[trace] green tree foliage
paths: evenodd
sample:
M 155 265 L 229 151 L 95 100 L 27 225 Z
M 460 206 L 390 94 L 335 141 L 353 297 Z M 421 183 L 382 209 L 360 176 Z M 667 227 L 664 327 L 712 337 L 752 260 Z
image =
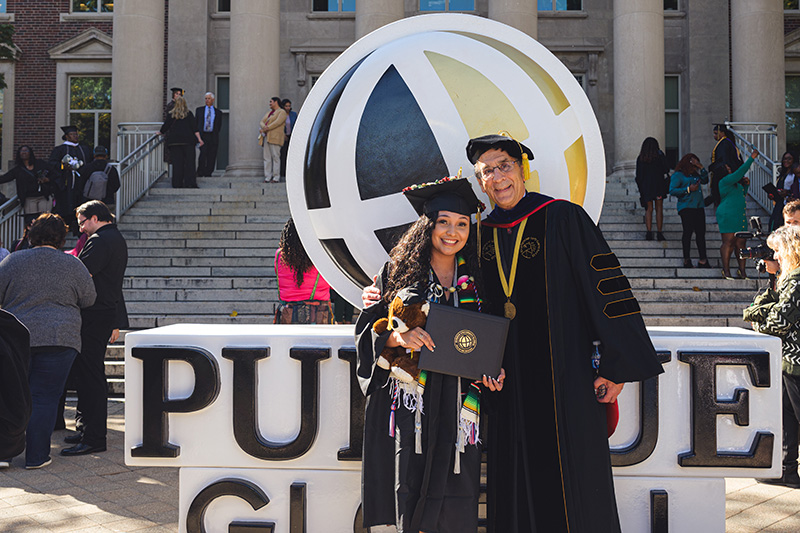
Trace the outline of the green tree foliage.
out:
M 13 41 L 14 27 L 9 24 L 0 24 L 0 60 L 7 60 L 5 59 L 15 60 L 16 51 L 14 47 Z M 0 90 L 5 89 L 7 86 L 3 74 L 0 74 Z

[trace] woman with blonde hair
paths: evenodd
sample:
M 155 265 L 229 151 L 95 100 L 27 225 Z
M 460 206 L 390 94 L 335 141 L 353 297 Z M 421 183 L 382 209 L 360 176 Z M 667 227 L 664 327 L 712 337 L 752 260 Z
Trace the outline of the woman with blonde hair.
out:
M 800 227 L 788 225 L 777 229 L 767 238 L 767 244 L 774 252 L 774 257 L 780 267 L 780 273 L 776 283 L 776 289 L 769 288 L 755 298 L 753 304 L 743 311 L 743 320 L 751 322 L 754 330 L 782 338 L 783 422 L 783 463 L 782 476 L 779 478 L 760 480 L 761 482 L 795 488 L 800 488 L 800 477 L 798 473 L 798 429 L 800 429 Z
M 202 146 L 203 142 L 198 131 L 194 115 L 188 108 L 186 100 L 180 95 L 174 101 L 175 105 L 169 113 L 159 132 L 166 135 L 165 143 L 170 154 L 170 159 L 173 165 L 172 188 L 198 188 L 196 181 L 195 152 L 195 145 Z

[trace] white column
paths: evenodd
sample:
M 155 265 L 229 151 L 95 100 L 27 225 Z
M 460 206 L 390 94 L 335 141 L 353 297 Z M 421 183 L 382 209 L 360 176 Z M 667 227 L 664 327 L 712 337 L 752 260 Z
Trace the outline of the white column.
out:
M 614 0 L 613 45 L 614 92 L 615 170 L 633 168 L 643 140 L 648 136 L 656 138 L 663 150 L 665 137 L 664 46 L 663 0 Z
M 259 121 L 266 114 L 271 96 L 279 96 L 280 82 L 280 0 L 233 0 L 231 4 L 230 25 L 230 88 L 231 92 L 230 125 L 230 163 L 226 170 L 226 175 L 263 175 L 263 161 L 262 150 L 257 141 Z
M 538 34 L 538 19 L 537 2 L 533 0 L 490 0 L 489 5 L 488 18 L 501 22 L 517 29 L 536 39 Z
M 163 92 L 165 0 L 120 0 L 115 5 L 113 21 L 112 92 L 112 157 L 116 156 L 116 139 L 117 125 L 121 122 L 159 122 L 163 120 L 164 96 Z
M 404 0 L 356 0 L 356 13 L 355 24 L 356 40 L 371 32 L 387 24 L 404 18 Z
M 783 3 L 778 0 L 731 0 L 731 21 L 732 97 L 733 111 L 732 122 L 770 122 L 778 124 L 779 148 L 785 145 L 785 87 Z

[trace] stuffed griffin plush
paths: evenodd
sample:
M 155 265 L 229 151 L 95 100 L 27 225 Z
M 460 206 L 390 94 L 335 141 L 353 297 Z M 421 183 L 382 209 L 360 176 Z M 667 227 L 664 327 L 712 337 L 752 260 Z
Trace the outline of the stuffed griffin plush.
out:
M 389 306 L 388 318 L 379 319 L 373 326 L 374 331 L 379 334 L 389 330 L 404 333 L 418 327 L 424 327 L 426 323 L 429 305 L 424 295 L 414 288 L 406 288 L 399 291 Z M 418 365 L 419 353 L 398 346 L 390 348 L 384 347 L 379 356 L 376 364 L 380 367 L 391 371 L 392 376 L 403 382 L 410 383 L 417 379 L 420 372 Z

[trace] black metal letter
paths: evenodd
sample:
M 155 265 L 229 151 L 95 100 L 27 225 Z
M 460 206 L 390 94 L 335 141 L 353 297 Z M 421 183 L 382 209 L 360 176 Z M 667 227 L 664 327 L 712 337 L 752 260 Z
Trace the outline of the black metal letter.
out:
M 358 461 L 362 459 L 364 425 L 365 397 L 362 392 L 356 375 L 357 361 L 355 348 L 340 348 L 338 356 L 339 358 L 348 362 L 350 371 L 349 445 L 337 451 L 337 457 L 339 461 Z
M 692 450 L 679 455 L 679 465 L 686 467 L 736 467 L 765 468 L 771 466 L 774 435 L 768 432 L 758 432 L 750 449 L 746 452 L 718 452 L 717 447 L 717 415 L 724 414 L 733 415 L 735 424 L 742 426 L 749 426 L 749 391 L 745 389 L 735 389 L 733 401 L 718 401 L 717 396 L 716 367 L 722 365 L 744 365 L 748 370 L 752 382 L 755 387 L 770 387 L 770 373 L 769 354 L 765 352 L 678 352 L 678 359 L 690 365 L 692 392 L 691 417 L 692 429 Z
M 219 368 L 213 356 L 205 350 L 195 347 L 183 347 L 179 348 L 163 346 L 164 347 L 133 347 L 131 356 L 143 361 L 143 387 L 142 391 L 143 413 L 143 441 L 141 446 L 134 447 L 131 451 L 132 457 L 177 457 L 180 452 L 180 447 L 169 442 L 169 424 L 168 413 L 183 413 L 197 411 L 211 404 L 219 394 L 220 386 Z M 195 376 L 195 384 L 191 395 L 186 399 L 172 400 L 167 399 L 168 385 L 168 364 L 170 360 L 184 361 L 190 364 Z
M 293 483 L 290 487 L 290 533 L 306 533 L 307 529 L 306 524 L 306 514 L 307 510 L 306 495 L 306 483 Z
M 651 533 L 668 533 L 668 493 L 664 490 L 650 490 L 651 510 Z
M 198 493 L 190 505 L 187 513 L 186 524 L 187 533 L 206 533 L 204 522 L 205 511 L 216 498 L 229 495 L 238 497 L 249 503 L 253 510 L 257 510 L 268 504 L 270 500 L 260 487 L 246 480 L 240 479 L 223 479 L 208 486 Z M 274 523 L 254 523 L 232 522 L 229 527 L 230 533 L 235 533 L 247 531 L 255 531 L 271 533 L 274 529 Z M 260 529 L 254 529 L 249 526 L 256 526 Z M 242 529 L 243 525 L 249 529 Z
M 640 383 L 640 410 L 639 431 L 634 442 L 624 448 L 610 449 L 612 465 L 619 467 L 635 465 L 644 461 L 652 454 L 657 444 L 659 427 L 659 376 L 655 376 Z M 662 365 L 671 361 L 671 352 L 657 352 L 657 358 Z
M 248 349 L 244 348 L 223 348 L 222 357 L 233 361 L 233 426 L 235 439 L 242 450 L 254 457 L 271 460 L 288 460 L 300 457 L 308 451 L 313 444 L 318 430 L 319 408 L 319 362 L 330 357 L 329 349 L 311 348 L 291 348 L 290 358 L 301 361 L 301 420 L 299 433 L 293 441 L 286 443 L 273 443 L 263 438 L 257 427 L 257 383 L 256 362 L 269 356 L 269 348 Z

